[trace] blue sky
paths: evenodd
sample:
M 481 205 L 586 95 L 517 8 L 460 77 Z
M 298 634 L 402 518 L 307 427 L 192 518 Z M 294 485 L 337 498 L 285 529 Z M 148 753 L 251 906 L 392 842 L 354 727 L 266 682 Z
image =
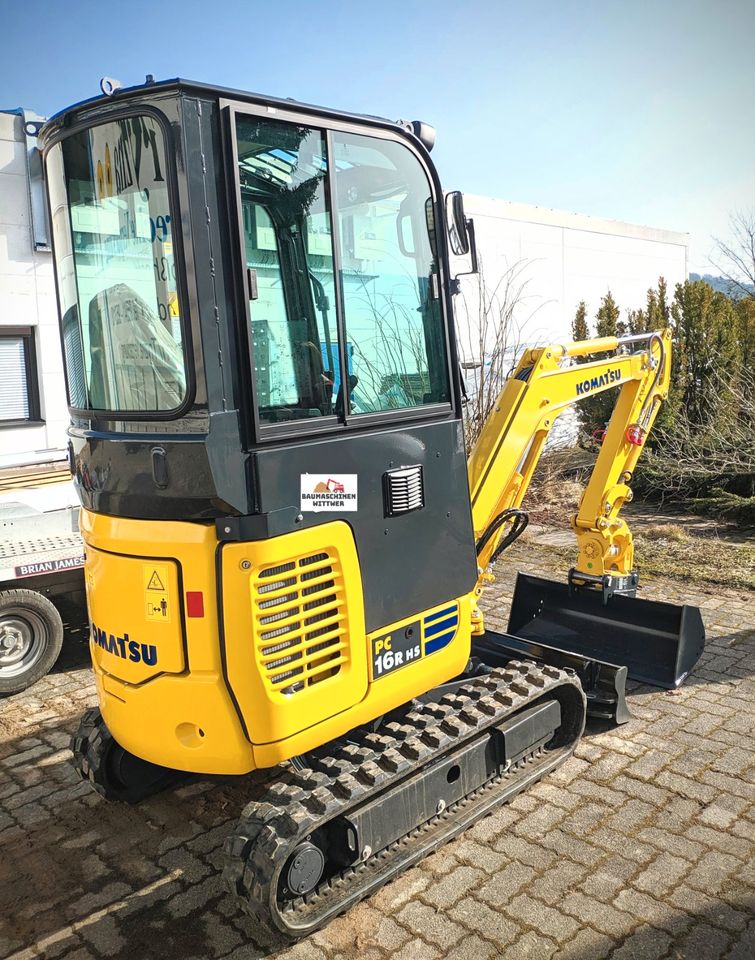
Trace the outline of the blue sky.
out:
M 445 187 L 692 233 L 690 269 L 710 270 L 711 235 L 725 235 L 730 210 L 755 206 L 755 56 L 755 0 L 516 0 L 383 0 L 379 3 L 235 0 L 165 2 L 84 0 L 4 0 L 2 16 L 4 53 L 0 62 L 0 101 L 4 107 L 24 106 L 46 115 L 98 92 L 98 79 L 106 74 L 134 84 L 152 72 L 158 79 L 180 76 L 394 118 L 425 119 L 439 130 L 435 156 Z

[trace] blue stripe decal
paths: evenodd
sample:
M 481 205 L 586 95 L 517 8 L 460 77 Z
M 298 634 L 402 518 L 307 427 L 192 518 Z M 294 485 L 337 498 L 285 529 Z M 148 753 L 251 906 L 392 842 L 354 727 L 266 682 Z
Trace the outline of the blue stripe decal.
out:
M 433 621 L 446 616 L 457 613 L 457 605 L 453 603 L 453 605 L 426 616 L 424 619 L 425 624 L 431 623 Z
M 451 627 L 457 627 L 459 620 L 456 614 L 444 620 L 436 622 L 429 626 L 425 626 L 425 638 L 430 637 L 442 632 Z
M 425 655 L 429 655 L 446 646 L 452 640 L 455 635 L 456 631 L 452 630 L 450 632 L 436 636 L 431 640 L 426 641 L 424 649 Z

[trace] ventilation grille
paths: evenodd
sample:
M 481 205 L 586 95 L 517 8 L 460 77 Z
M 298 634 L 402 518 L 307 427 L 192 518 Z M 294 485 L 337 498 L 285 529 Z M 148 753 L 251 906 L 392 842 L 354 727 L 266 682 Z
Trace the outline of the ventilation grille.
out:
M 424 507 L 424 490 L 422 465 L 416 465 L 386 472 L 384 478 L 385 516 L 391 516 L 410 512 Z
M 311 685 L 325 681 L 337 674 L 347 658 L 343 580 L 339 562 L 326 551 L 294 559 L 260 570 L 254 580 L 256 654 L 263 675 L 270 689 L 292 696 Z

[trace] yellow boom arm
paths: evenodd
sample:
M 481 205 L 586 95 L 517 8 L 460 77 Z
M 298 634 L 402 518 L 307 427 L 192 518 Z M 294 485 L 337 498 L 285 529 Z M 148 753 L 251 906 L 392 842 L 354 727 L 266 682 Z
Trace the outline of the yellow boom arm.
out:
M 525 350 L 513 374 L 507 380 L 469 456 L 468 469 L 474 530 L 478 549 L 481 588 L 489 562 L 506 527 L 504 522 L 493 536 L 483 537 L 502 512 L 520 506 L 554 422 L 563 411 L 585 398 L 619 385 L 620 392 L 595 465 L 572 524 L 580 550 L 575 572 L 589 581 L 604 575 L 627 576 L 633 571 L 632 533 L 618 514 L 624 502 L 632 499 L 628 484 L 662 401 L 667 397 L 671 362 L 670 331 L 665 331 L 621 338 L 612 337 Z M 582 364 L 570 364 L 568 359 L 603 354 L 611 355 Z

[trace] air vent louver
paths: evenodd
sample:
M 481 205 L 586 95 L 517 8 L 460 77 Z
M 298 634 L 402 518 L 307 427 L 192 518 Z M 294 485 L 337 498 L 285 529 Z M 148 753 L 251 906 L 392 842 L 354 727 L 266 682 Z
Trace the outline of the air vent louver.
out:
M 384 474 L 385 516 L 391 516 L 407 513 L 424 507 L 424 495 L 423 472 L 421 464 L 389 471 Z
M 254 579 L 256 653 L 268 687 L 289 696 L 336 675 L 348 660 L 348 646 L 345 640 L 345 609 L 342 572 L 335 556 L 323 551 L 260 570 Z

